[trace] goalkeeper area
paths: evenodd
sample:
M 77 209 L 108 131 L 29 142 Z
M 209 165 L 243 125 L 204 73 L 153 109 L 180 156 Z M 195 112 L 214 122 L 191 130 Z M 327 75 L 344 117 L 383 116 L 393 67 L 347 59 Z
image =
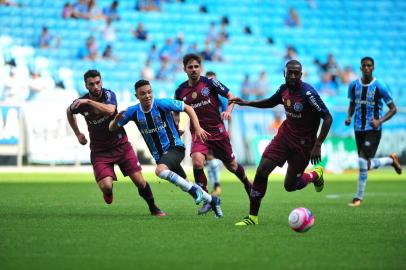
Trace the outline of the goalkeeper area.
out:
M 398 176 L 390 169 L 370 172 L 364 203 L 359 207 L 351 208 L 346 205 L 351 201 L 356 187 L 357 171 L 349 172 L 339 175 L 325 174 L 325 189 L 320 193 L 316 193 L 312 185 L 301 191 L 289 193 L 283 189 L 283 176 L 271 175 L 267 192 L 259 214 L 259 225 L 241 228 L 233 225 L 247 215 L 249 206 L 247 195 L 236 177 L 223 170 L 221 174 L 223 219 L 216 219 L 212 212 L 202 216 L 197 215 L 198 208 L 190 197 L 171 184 L 159 180 L 151 173 L 143 173 L 150 183 L 158 206 L 167 213 L 166 217 L 151 217 L 146 205 L 129 179 L 121 177 L 114 185 L 114 203 L 106 205 L 91 173 L 0 173 L 0 269 L 139 269 L 350 269 L 403 269 L 406 264 L 406 180 L 404 175 Z M 315 225 L 309 232 L 299 234 L 288 227 L 288 215 L 291 210 L 301 206 L 309 208 L 315 214 Z M 255 170 L 247 170 L 249 178 L 253 179 Z

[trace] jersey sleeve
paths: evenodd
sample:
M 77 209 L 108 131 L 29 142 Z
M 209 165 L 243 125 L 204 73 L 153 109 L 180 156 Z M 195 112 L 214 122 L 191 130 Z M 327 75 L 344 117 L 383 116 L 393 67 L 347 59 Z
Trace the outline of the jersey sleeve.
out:
M 227 96 L 229 92 L 229 89 L 224 85 L 216 79 L 212 78 L 214 79 L 208 79 L 209 84 L 211 89 L 214 89 L 215 93 L 224 97 L 228 97 Z
M 228 104 L 228 99 L 220 95 L 217 97 L 219 97 L 220 105 L 220 110 L 221 112 L 225 112 L 227 110 Z
M 281 87 L 270 97 L 269 97 L 268 101 L 268 105 L 271 109 L 272 108 L 280 104 L 283 104 L 282 95 L 282 88 Z
M 356 81 L 354 81 L 350 83 L 348 87 L 348 92 L 347 96 L 350 101 L 354 102 L 355 100 L 355 87 Z
M 122 127 L 127 124 L 130 120 L 134 119 L 133 115 L 136 113 L 136 105 L 134 106 L 128 107 L 125 113 L 124 114 L 124 118 L 118 121 L 118 126 Z
M 383 84 L 378 84 L 378 87 L 379 93 L 383 99 L 386 104 L 392 103 L 393 101 L 393 100 L 390 94 L 390 90 L 388 86 Z
M 69 107 L 70 111 L 72 114 L 76 114 L 81 113 L 82 109 L 81 111 L 81 106 L 75 109 L 74 109 L 72 105 L 73 105 L 73 103 L 77 100 L 74 100 Z
M 117 101 L 116 96 L 114 92 L 109 90 L 105 90 L 105 98 L 106 96 L 105 104 L 109 104 L 117 106 Z
M 320 116 L 322 118 L 326 115 L 330 114 L 329 110 L 327 108 L 315 89 L 311 88 L 308 88 L 306 91 L 305 95 L 307 100 L 310 105 Z
M 154 101 L 156 103 L 157 107 L 162 109 L 165 111 L 183 112 L 184 110 L 184 103 L 185 102 L 181 101 L 167 98 L 165 99 L 158 99 Z

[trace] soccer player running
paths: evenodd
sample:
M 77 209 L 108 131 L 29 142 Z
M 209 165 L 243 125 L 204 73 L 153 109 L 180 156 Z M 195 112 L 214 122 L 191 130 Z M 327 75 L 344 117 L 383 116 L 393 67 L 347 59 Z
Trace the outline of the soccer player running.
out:
M 184 70 L 188 77 L 188 80 L 181 84 L 175 92 L 175 99 L 183 101 L 195 110 L 201 126 L 210 133 L 206 141 L 199 140 L 197 136 L 195 136 L 196 132 L 195 128 L 191 127 L 192 138 L 193 138 L 191 150 L 191 154 L 195 181 L 203 190 L 207 191 L 207 179 L 204 170 L 204 162 L 210 149 L 213 153 L 214 157 L 220 159 L 228 170 L 235 174 L 243 184 L 248 195 L 251 188 L 251 184 L 246 176 L 244 168 L 237 162 L 233 153 L 229 137 L 224 125 L 223 120 L 230 120 L 233 104 L 230 104 L 225 112 L 220 115 L 219 108 L 219 99 L 218 94 L 229 99 L 233 97 L 228 88 L 215 79 L 209 79 L 201 75 L 202 68 L 201 65 L 201 57 L 195 54 L 188 54 L 183 57 Z M 211 210 L 210 205 L 204 204 L 197 214 L 204 214 Z M 179 120 L 178 115 L 175 119 Z
M 258 214 L 261 202 L 266 192 L 269 174 L 274 170 L 276 166 L 282 167 L 287 160 L 288 166 L 284 182 L 285 189 L 289 192 L 302 189 L 312 182 L 317 192 L 322 191 L 324 184 L 322 167 L 316 166 L 313 171 L 307 173 L 303 172 L 309 163 L 316 164 L 321 161 L 321 146 L 325 139 L 328 133 L 332 123 L 332 117 L 322 100 L 312 86 L 302 81 L 302 67 L 301 63 L 295 60 L 291 60 L 286 63 L 284 75 L 286 83 L 281 85 L 276 93 L 267 99 L 249 102 L 237 97 L 229 101 L 242 106 L 248 106 L 260 108 L 272 108 L 280 104 L 284 106 L 286 118 L 278 130 L 277 134 L 266 148 L 262 155 L 260 163 L 257 169 L 250 196 L 250 206 L 249 215 L 235 225 L 239 226 L 254 225 L 258 224 Z M 320 123 L 320 118 L 322 117 L 323 121 L 318 137 L 317 133 Z
M 113 181 L 117 180 L 113 165 L 117 164 L 124 176 L 129 176 L 138 189 L 138 193 L 147 203 L 151 214 L 157 216 L 163 216 L 167 215 L 156 206 L 150 186 L 144 179 L 141 172 L 141 166 L 123 128 L 119 128 L 113 133 L 109 131 L 109 123 L 117 113 L 117 103 L 115 94 L 113 91 L 103 88 L 101 74 L 96 70 L 88 70 L 84 75 L 85 86 L 89 92 L 73 102 L 67 109 L 67 115 L 68 121 L 80 144 L 84 145 L 88 143 L 85 136 L 79 129 L 77 123 L 76 114 L 82 114 L 86 121 L 90 138 L 91 160 L 96 181 L 103 194 L 103 198 L 107 204 L 111 204 L 113 200 Z
M 398 175 L 403 172 L 396 153 L 392 153 L 389 157 L 374 158 L 381 138 L 382 127 L 382 123 L 390 119 L 397 111 L 396 107 L 389 93 L 387 88 L 373 77 L 374 63 L 374 59 L 370 57 L 363 57 L 361 61 L 362 78 L 351 82 L 348 89 L 348 97 L 350 100 L 347 116 L 345 123 L 347 126 L 351 124 L 352 117 L 355 112 L 354 123 L 355 136 L 358 152 L 359 174 L 356 194 L 349 206 L 360 206 L 363 200 L 368 174 L 368 170 L 375 169 L 385 165 L 392 165 Z M 386 114 L 382 116 L 383 104 L 382 99 L 387 105 L 389 110 Z
M 220 199 L 207 193 L 198 186 L 193 184 L 186 180 L 187 177 L 181 165 L 183 159 L 185 154 L 185 147 L 180 137 L 171 112 L 186 112 L 190 118 L 195 131 L 194 136 L 196 140 L 205 141 L 210 134 L 200 127 L 196 114 L 191 106 L 186 105 L 183 101 L 179 101 L 171 99 L 154 99 L 153 95 L 153 91 L 148 80 L 140 80 L 135 83 L 135 94 L 140 103 L 130 107 L 125 111 L 118 113 L 110 124 L 110 130 L 113 131 L 119 130 L 131 120 L 136 124 L 157 164 L 155 174 L 162 179 L 166 180 L 180 187 L 183 191 L 187 192 L 195 199 L 195 203 L 199 204 L 202 200 L 209 205 L 217 217 L 222 217 L 223 215 L 220 205 Z
M 213 188 L 212 194 L 217 196 L 221 196 L 221 188 L 219 176 L 220 176 L 220 160 L 215 158 L 212 151 L 210 149 L 206 157 L 207 168 L 208 178 L 209 182 L 212 184 Z M 220 103 L 219 109 L 222 117 L 223 121 L 225 121 L 224 117 L 229 115 L 225 114 L 227 110 L 228 106 L 228 99 L 218 94 L 218 96 Z M 207 71 L 205 76 L 209 79 L 217 79 L 215 72 L 211 71 Z M 230 137 L 231 135 L 232 118 L 230 114 L 228 120 L 227 131 Z

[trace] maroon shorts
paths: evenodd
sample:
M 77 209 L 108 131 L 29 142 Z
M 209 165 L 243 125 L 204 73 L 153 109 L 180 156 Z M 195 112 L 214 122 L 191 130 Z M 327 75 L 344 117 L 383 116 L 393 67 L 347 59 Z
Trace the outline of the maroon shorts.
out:
M 216 140 L 208 140 L 204 142 L 195 137 L 192 143 L 191 154 L 198 152 L 204 154 L 206 157 L 209 152 L 209 150 L 213 153 L 214 157 L 221 160 L 225 164 L 229 164 L 235 159 L 229 137 L 227 132 L 224 132 L 221 139 L 217 137 Z
M 130 143 L 128 142 L 118 146 L 110 150 L 97 152 L 93 151 L 91 153 L 91 161 L 93 168 L 95 177 L 97 182 L 101 180 L 106 177 L 111 176 L 114 180 L 118 180 L 114 171 L 114 165 L 117 164 L 125 177 L 135 172 L 141 171 L 141 167 L 137 157 Z
M 275 161 L 278 166 L 282 167 L 287 160 L 288 164 L 287 175 L 294 177 L 300 176 L 304 171 L 308 165 L 310 160 L 310 156 L 313 144 L 307 144 L 302 146 L 298 146 L 291 143 L 283 136 L 276 135 L 273 139 L 268 145 L 262 154 L 262 158 L 266 158 Z

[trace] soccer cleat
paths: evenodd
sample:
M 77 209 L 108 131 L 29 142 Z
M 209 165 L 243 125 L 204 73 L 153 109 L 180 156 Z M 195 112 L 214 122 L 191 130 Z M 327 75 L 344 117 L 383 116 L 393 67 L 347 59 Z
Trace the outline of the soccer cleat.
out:
M 313 182 L 316 192 L 321 192 L 323 190 L 324 186 L 323 169 L 321 166 L 316 166 L 314 169 L 314 170 L 318 176 L 317 180 L 316 180 Z
M 207 213 L 212 210 L 212 207 L 210 203 L 206 202 L 205 202 L 202 207 L 198 210 L 198 215 L 203 215 Z
M 217 196 L 212 196 L 212 201 L 210 203 L 211 206 L 213 211 L 214 211 L 215 215 L 217 218 L 221 218 L 223 217 L 223 213 L 221 208 L 220 206 L 221 202 L 220 198 L 216 197 Z
M 402 170 L 401 165 L 399 161 L 398 157 L 396 153 L 392 153 L 390 156 L 390 157 L 393 161 L 392 166 L 396 172 L 396 173 L 400 175 L 401 173 L 402 175 Z
M 160 209 L 156 207 L 151 210 L 150 211 L 152 216 L 155 216 L 162 217 L 166 216 L 166 213 L 160 210 Z
M 253 215 L 248 215 L 250 216 L 245 217 L 242 221 L 235 223 L 235 226 L 242 226 L 257 225 L 259 224 L 258 219 L 258 217 Z
M 105 202 L 107 203 L 105 204 L 111 204 L 113 200 L 113 194 L 110 195 L 110 196 L 103 193 L 103 197 Z
M 354 198 L 351 203 L 348 204 L 348 206 L 352 207 L 356 207 L 361 205 L 362 201 L 361 199 L 355 198 Z
M 196 205 L 200 204 L 200 203 L 203 199 L 203 194 L 202 190 L 199 186 L 195 185 L 196 189 L 196 196 L 195 201 Z

